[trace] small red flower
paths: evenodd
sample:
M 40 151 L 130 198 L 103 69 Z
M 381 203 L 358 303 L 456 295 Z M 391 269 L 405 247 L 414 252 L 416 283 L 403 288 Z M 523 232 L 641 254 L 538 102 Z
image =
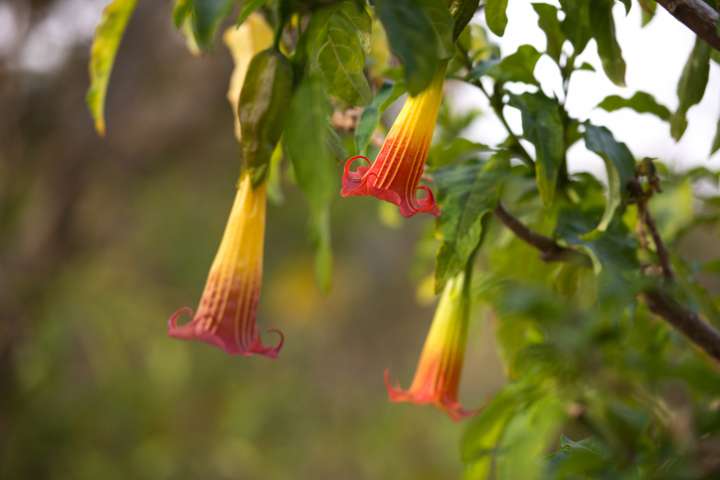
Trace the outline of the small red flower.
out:
M 369 166 L 370 162 L 365 156 L 355 156 L 347 160 L 344 170 L 341 193 L 342 197 L 355 196 L 372 196 L 398 205 L 403 216 L 410 217 L 419 212 L 423 212 L 438 216 L 440 212 L 430 188 L 424 185 L 419 185 L 423 172 L 437 117 L 442 98 L 445 69 L 442 67 L 428 88 L 415 97 L 408 98 L 388 134 L 374 163 Z M 351 172 L 352 163 L 361 159 L 365 164 Z M 417 190 L 424 192 L 424 197 L 417 198 Z
M 458 391 L 467 340 L 468 314 L 466 302 L 463 297 L 464 274 L 460 275 L 448 281 L 441 296 L 431 327 L 423 348 L 419 363 L 411 386 L 407 391 L 391 385 L 389 370 L 385 370 L 385 382 L 389 397 L 392 402 L 408 402 L 418 404 L 432 404 L 444 411 L 455 421 L 474 414 L 476 412 L 464 409 L 458 401 Z
M 257 354 L 275 358 L 283 345 L 283 336 L 278 330 L 271 330 L 281 336 L 278 344 L 271 347 L 263 345 L 256 324 L 256 314 L 261 288 L 266 199 L 266 185 L 252 186 L 250 175 L 245 173 L 241 178 L 236 196 L 220 246 L 211 268 L 198 309 L 190 322 L 178 326 L 178 318 L 186 313 L 192 314 L 192 310 L 186 307 L 175 312 L 168 320 L 168 332 L 171 337 L 200 340 L 219 347 L 229 354 L 246 356 Z

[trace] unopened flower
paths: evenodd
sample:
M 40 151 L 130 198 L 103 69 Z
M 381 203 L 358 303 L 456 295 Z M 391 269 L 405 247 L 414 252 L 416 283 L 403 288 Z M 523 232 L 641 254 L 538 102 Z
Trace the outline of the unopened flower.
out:
M 369 195 L 398 205 L 403 216 L 409 217 L 419 212 L 427 212 L 436 216 L 440 213 L 431 190 L 426 185 L 419 185 L 423 172 L 439 109 L 442 99 L 445 68 L 441 68 L 427 89 L 416 96 L 408 98 L 390 130 L 375 161 L 369 166 L 370 161 L 365 156 L 355 156 L 347 160 L 344 170 L 341 193 L 342 197 Z M 366 164 L 359 166 L 354 172 L 350 170 L 353 163 L 359 159 Z M 418 198 L 417 191 L 424 191 L 424 196 Z
M 418 404 L 432 404 L 444 411 L 455 420 L 459 420 L 474 413 L 463 408 L 458 401 L 458 390 L 467 339 L 468 317 L 467 303 L 463 296 L 464 274 L 460 274 L 447 282 L 442 294 L 428 335 L 426 339 L 411 387 L 407 391 L 391 385 L 388 369 L 385 373 L 385 382 L 390 400 L 394 402 L 408 402 Z
M 244 173 L 240 180 L 236 196 L 222 240 L 209 274 L 198 308 L 190 322 L 180 325 L 176 322 L 186 311 L 192 315 L 192 310 L 186 307 L 173 314 L 168 321 L 168 334 L 175 338 L 200 340 L 216 346 L 233 355 L 246 355 L 258 354 L 275 358 L 283 343 L 282 333 L 272 330 L 281 336 L 277 346 L 263 346 L 256 324 L 256 313 L 261 289 L 266 200 L 266 186 L 264 182 L 254 188 L 249 173 Z

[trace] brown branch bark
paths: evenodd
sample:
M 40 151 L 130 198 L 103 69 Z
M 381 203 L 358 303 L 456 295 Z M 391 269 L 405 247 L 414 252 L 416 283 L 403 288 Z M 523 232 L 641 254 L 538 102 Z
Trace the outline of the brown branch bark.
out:
M 714 48 L 720 52 L 720 34 L 718 34 L 717 26 L 720 18 L 720 14 L 702 0 L 656 0 L 658 4 L 664 8 L 679 21 L 685 25 Z
M 652 311 L 686 336 L 689 340 L 720 363 L 720 332 L 694 312 L 679 303 L 664 290 L 656 287 L 646 288 L 641 297 Z M 580 251 L 560 245 L 553 239 L 533 231 L 506 210 L 499 203 L 494 212 L 495 216 L 510 230 L 519 238 L 537 249 L 541 255 L 541 259 L 548 262 L 557 261 L 579 261 L 588 266 L 592 265 L 589 257 Z

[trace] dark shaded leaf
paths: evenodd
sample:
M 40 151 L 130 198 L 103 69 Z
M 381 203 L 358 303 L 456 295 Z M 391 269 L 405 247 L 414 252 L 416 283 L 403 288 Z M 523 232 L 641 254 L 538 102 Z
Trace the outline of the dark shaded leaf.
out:
M 631 152 L 624 143 L 616 141 L 611 132 L 605 127 L 599 127 L 587 124 L 584 136 L 586 148 L 602 157 L 606 167 L 608 178 L 608 198 L 604 214 L 596 229 L 603 232 L 610 223 L 616 210 L 628 193 L 627 186 L 629 182 L 635 175 L 635 162 Z
M 268 49 L 255 55 L 249 65 L 239 99 L 238 110 L 242 134 L 241 139 L 244 167 L 250 170 L 252 179 L 255 185 L 264 179 L 267 173 L 270 159 L 283 130 L 287 107 L 291 100 L 293 80 L 293 70 L 289 61 L 279 52 L 273 49 Z
M 391 49 L 404 65 L 406 82 L 408 91 L 411 95 L 416 95 L 426 88 L 432 80 L 441 63 L 441 59 L 452 52 L 445 52 L 445 48 L 448 44 L 447 40 L 438 38 L 438 31 L 447 32 L 451 44 L 452 27 L 453 21 L 449 11 L 442 0 L 378 0 L 375 4 L 376 13 L 385 28 Z M 442 27 L 433 24 L 441 19 L 439 13 L 444 8 L 447 13 L 445 20 L 448 26 Z M 427 12 L 428 8 L 435 13 L 432 17 Z
M 695 42 L 693 49 L 689 56 L 678 83 L 677 90 L 677 94 L 679 102 L 678 108 L 672 117 L 671 122 L 671 135 L 675 140 L 679 140 L 683 135 L 687 127 L 687 113 L 690 108 L 701 101 L 704 95 L 709 76 L 710 50 L 709 45 L 702 40 L 698 38 Z
M 265 4 L 266 0 L 243 0 L 238 16 L 236 20 L 236 26 L 240 26 L 252 13 L 261 7 Z
M 221 23 L 230 12 L 234 4 L 234 0 L 193 0 L 192 20 L 193 30 L 198 46 L 205 50 L 211 46 L 216 32 Z
M 511 96 L 509 104 L 519 109 L 522 114 L 523 136 L 535 146 L 536 152 L 536 162 L 535 167 L 537 184 L 543 203 L 547 206 L 553 203 L 558 174 L 564 162 L 565 146 L 563 123 L 558 102 L 546 96 L 541 92 Z
M 617 85 L 621 86 L 625 86 L 625 75 L 626 67 L 620 46 L 617 41 L 614 20 L 612 14 L 612 8 L 614 4 L 614 0 L 590 0 L 590 9 L 591 27 L 593 35 L 597 43 L 598 51 L 604 71 L 610 80 Z
M 479 7 L 479 0 L 458 0 L 451 6 L 451 12 L 454 19 L 453 34 L 453 39 L 457 39 L 470 21 Z
M 641 91 L 636 93 L 631 97 L 626 99 L 617 95 L 609 95 L 597 106 L 607 111 L 612 112 L 624 108 L 629 108 L 639 113 L 649 113 L 654 115 L 663 120 L 669 120 L 671 115 L 670 110 L 665 106 L 659 103 L 651 94 Z
M 90 86 L 86 95 L 86 102 L 95 122 L 95 127 L 98 134 L 104 136 L 106 131 L 104 110 L 106 93 L 116 54 L 128 22 L 136 6 L 136 0 L 115 0 L 103 10 L 102 17 L 96 31 L 91 50 L 91 57 L 89 66 Z
M 646 26 L 654 17 L 657 10 L 657 5 L 656 1 L 652 0 L 639 0 L 640 5 L 642 10 L 642 27 Z
M 720 120 L 718 120 L 718 124 L 716 128 L 716 131 L 712 145 L 710 155 L 712 155 L 719 150 L 720 150 Z
M 499 36 L 503 35 L 508 21 L 506 12 L 508 0 L 486 0 L 485 5 L 485 17 L 488 26 L 492 32 Z
M 556 62 L 560 59 L 563 44 L 565 39 L 558 16 L 558 12 L 557 8 L 551 5 L 543 3 L 533 3 L 532 5 L 535 11 L 538 15 L 538 25 L 544 31 L 547 41 L 546 46 L 546 50 L 549 56 L 553 58 Z

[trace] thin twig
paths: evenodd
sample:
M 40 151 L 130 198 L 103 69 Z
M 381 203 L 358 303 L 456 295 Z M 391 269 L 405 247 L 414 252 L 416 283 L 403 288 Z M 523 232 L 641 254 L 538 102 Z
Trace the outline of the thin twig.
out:
M 681 332 L 693 343 L 720 363 L 720 332 L 704 320 L 696 313 L 679 303 L 664 290 L 656 287 L 644 289 L 641 296 L 652 312 L 662 318 L 675 328 Z M 580 261 L 585 265 L 591 265 L 588 256 L 577 250 L 559 244 L 551 238 L 533 231 L 508 212 L 502 205 L 498 204 L 494 212 L 498 219 L 519 238 L 540 251 L 542 259 L 547 262 L 558 261 Z
M 465 79 L 465 81 L 478 88 L 487 99 L 493 111 L 517 147 L 517 150 L 520 155 L 520 159 L 529 167 L 533 170 L 535 167 L 534 160 L 521 143 L 519 139 L 510 126 L 506 119 L 502 110 L 502 105 L 498 105 L 493 100 L 491 96 L 487 91 L 479 79 Z

